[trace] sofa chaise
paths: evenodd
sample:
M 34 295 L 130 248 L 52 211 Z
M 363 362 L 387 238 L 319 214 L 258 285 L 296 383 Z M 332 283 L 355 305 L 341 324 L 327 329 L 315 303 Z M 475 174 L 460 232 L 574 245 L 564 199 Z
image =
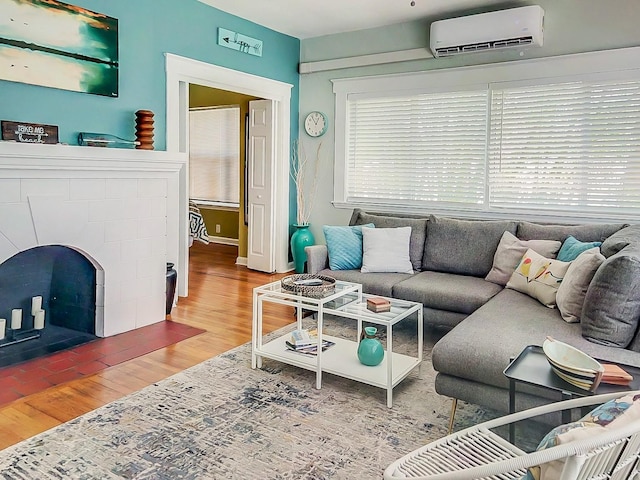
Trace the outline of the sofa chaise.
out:
M 307 248 L 307 271 L 362 284 L 363 292 L 423 303 L 425 324 L 446 329 L 447 333 L 437 342 L 432 351 L 433 366 L 437 372 L 435 387 L 439 394 L 508 412 L 508 382 L 503 373 L 507 363 L 529 345 L 540 345 L 549 336 L 572 345 L 597 358 L 640 367 L 640 334 L 637 327 L 640 314 L 640 226 L 624 224 L 594 224 L 572 225 L 540 224 L 515 220 L 466 220 L 431 215 L 424 217 L 370 213 L 355 209 L 348 226 L 372 225 L 377 229 L 410 227 L 409 260 L 414 273 L 394 272 L 363 272 L 358 268 L 336 270 L 329 268 L 330 245 L 315 245 Z M 580 261 L 588 255 L 601 258 L 584 286 L 576 317 L 567 322 L 559 308 L 552 308 L 534 295 L 511 285 L 516 275 L 508 267 L 498 282 L 494 278 L 505 244 L 516 242 L 521 256 L 523 247 L 536 262 L 536 245 L 553 243 L 562 250 L 570 238 L 577 243 L 596 242 Z M 518 383 L 517 405 L 519 409 L 540 405 L 556 398 L 555 393 Z M 557 263 L 568 272 L 579 269 L 577 260 Z M 526 255 L 518 262 L 517 269 L 526 268 Z

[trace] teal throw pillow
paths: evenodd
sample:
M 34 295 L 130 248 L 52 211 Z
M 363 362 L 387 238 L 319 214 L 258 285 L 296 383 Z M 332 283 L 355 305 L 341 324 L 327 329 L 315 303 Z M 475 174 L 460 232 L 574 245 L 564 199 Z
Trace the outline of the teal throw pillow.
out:
M 568 262 L 575 260 L 581 253 L 595 247 L 599 247 L 603 242 L 582 242 L 570 235 L 563 243 L 561 248 L 556 258 L 561 261 Z
M 362 228 L 374 228 L 374 223 L 354 226 L 323 226 L 323 231 L 325 238 L 328 252 L 330 270 L 343 270 L 360 269 L 362 265 L 363 251 L 363 245 Z

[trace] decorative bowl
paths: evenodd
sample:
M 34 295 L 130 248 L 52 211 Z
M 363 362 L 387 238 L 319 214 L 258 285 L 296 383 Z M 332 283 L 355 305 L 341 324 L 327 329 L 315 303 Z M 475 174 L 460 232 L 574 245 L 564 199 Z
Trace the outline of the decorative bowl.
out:
M 336 280 L 334 278 L 327 276 L 315 274 L 294 274 L 281 279 L 281 285 L 282 289 L 297 295 L 305 296 L 313 298 L 321 298 L 334 293 Z M 304 284 L 311 280 L 315 280 L 317 284 Z
M 548 361 L 554 373 L 567 382 L 584 390 L 593 391 L 597 388 L 602 378 L 604 372 L 604 368 L 599 362 L 583 352 L 572 346 L 560 341 L 548 337 L 543 344 L 543 350 Z

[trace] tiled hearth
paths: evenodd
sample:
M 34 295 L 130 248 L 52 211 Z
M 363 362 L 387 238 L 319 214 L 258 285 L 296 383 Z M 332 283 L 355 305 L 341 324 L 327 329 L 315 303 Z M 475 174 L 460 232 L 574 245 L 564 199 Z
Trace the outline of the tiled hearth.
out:
M 0 369 L 0 405 L 8 403 L 44 390 L 50 387 L 93 374 L 113 366 L 202 333 L 204 330 L 170 321 L 166 321 L 107 338 L 101 338 L 77 347 L 23 363 Z
M 186 224 L 185 173 L 186 157 L 182 154 L 148 151 L 50 145 L 30 145 L 0 142 L 0 263 L 23 251 L 47 245 L 60 245 L 74 249 L 86 257 L 96 267 L 95 334 L 100 337 L 106 337 L 163 321 L 165 317 L 165 283 L 166 261 L 181 267 L 180 257 L 186 243 Z M 0 305 L 0 318 L 10 318 L 12 305 Z

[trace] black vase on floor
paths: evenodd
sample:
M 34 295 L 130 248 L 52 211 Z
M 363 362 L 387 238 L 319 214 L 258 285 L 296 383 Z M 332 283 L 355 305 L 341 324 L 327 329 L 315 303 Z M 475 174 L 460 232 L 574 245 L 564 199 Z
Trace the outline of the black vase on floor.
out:
M 174 268 L 174 263 L 167 263 L 166 280 L 166 313 L 168 316 L 171 312 L 176 288 L 177 277 L 177 273 Z

